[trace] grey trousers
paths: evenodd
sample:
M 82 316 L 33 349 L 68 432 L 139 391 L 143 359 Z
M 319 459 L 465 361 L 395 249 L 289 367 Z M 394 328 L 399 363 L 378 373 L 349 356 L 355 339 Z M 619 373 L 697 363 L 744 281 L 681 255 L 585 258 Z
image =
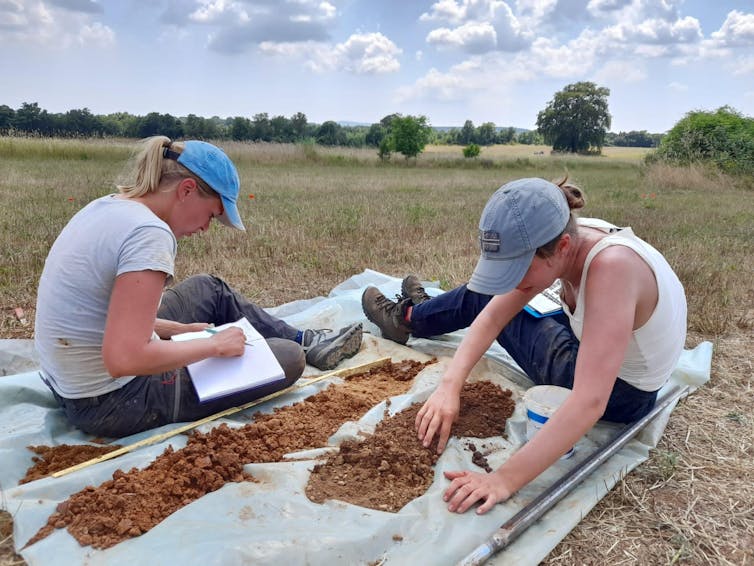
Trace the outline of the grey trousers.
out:
M 136 377 L 118 390 L 95 397 L 79 399 L 67 399 L 53 393 L 69 419 L 77 428 L 94 435 L 119 438 L 170 423 L 197 420 L 228 408 L 244 404 L 290 386 L 302 375 L 306 364 L 304 351 L 294 339 L 298 331 L 284 322 L 271 316 L 230 287 L 221 279 L 208 275 L 197 275 L 187 279 L 165 292 L 157 317 L 184 323 L 205 322 L 218 325 L 235 321 L 245 316 L 265 338 L 285 372 L 285 382 L 271 384 L 200 404 L 187 370 L 183 368 L 160 374 Z

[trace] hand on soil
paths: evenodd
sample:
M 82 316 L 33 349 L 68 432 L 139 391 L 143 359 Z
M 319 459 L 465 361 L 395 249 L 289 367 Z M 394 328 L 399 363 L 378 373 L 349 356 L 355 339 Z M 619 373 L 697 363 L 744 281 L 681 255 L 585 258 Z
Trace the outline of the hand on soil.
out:
M 444 493 L 443 500 L 448 502 L 448 510 L 452 512 L 464 513 L 474 504 L 479 501 L 483 501 L 476 511 L 477 514 L 483 514 L 490 510 L 496 503 L 507 500 L 511 494 L 496 473 L 479 473 L 468 471 L 448 471 L 443 473 L 446 478 L 453 481 Z
M 457 420 L 460 409 L 460 397 L 440 387 L 428 399 L 417 414 L 416 425 L 418 436 L 424 447 L 429 447 L 436 434 L 439 433 L 437 449 L 438 454 L 442 453 L 450 436 L 452 424 Z

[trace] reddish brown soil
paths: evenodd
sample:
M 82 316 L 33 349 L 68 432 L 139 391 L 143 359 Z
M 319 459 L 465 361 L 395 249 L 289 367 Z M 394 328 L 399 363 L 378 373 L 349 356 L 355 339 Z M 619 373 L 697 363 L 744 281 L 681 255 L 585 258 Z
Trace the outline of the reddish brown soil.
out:
M 306 488 L 306 494 L 313 502 L 322 503 L 328 499 L 337 499 L 361 506 L 379 510 L 396 512 L 412 500 L 422 495 L 432 483 L 434 475 L 433 467 L 437 460 L 436 443 L 428 448 L 421 446 L 416 434 L 414 424 L 420 404 L 414 405 L 380 422 L 376 428 L 375 433 L 363 441 L 343 441 L 338 453 L 329 457 L 325 463 L 315 465 Z M 507 418 L 511 416 L 515 407 L 510 391 L 501 389 L 490 382 L 478 382 L 464 385 L 461 398 L 461 410 L 458 421 L 452 427 L 453 436 L 469 436 L 483 438 L 503 435 Z M 481 457 L 490 472 L 485 458 L 474 448 L 474 458 Z
M 189 439 L 186 447 L 176 451 L 169 448 L 144 470 L 116 471 L 112 479 L 96 487 L 87 487 L 60 504 L 47 523 L 26 545 L 33 544 L 49 535 L 55 528 L 65 528 L 82 545 L 90 545 L 96 548 L 108 548 L 123 540 L 143 534 L 175 511 L 204 495 L 218 489 L 226 483 L 253 480 L 242 471 L 244 463 L 280 461 L 285 454 L 303 449 L 325 446 L 329 437 L 346 421 L 358 419 L 369 409 L 387 397 L 407 392 L 418 372 L 431 362 L 424 363 L 408 360 L 381 367 L 347 378 L 344 385 L 334 385 L 292 406 L 277 408 L 270 414 L 256 414 L 253 423 L 234 429 L 223 424 L 206 433 L 195 432 Z
M 19 485 L 45 477 L 58 471 L 63 470 L 120 448 L 120 445 L 99 446 L 62 444 L 54 447 L 44 446 L 28 446 L 27 448 L 38 455 L 31 458 L 35 464 L 28 469 L 24 477 L 19 481 Z

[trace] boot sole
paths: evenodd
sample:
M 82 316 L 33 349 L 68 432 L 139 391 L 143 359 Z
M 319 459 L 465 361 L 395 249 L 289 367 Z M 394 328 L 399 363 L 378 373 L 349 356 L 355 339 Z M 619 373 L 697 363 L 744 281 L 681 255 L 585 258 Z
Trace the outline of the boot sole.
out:
M 316 363 L 310 363 L 321 370 L 329 370 L 334 368 L 343 360 L 354 356 L 359 351 L 362 342 L 363 330 L 360 325 L 350 331 L 345 333 L 329 344 L 327 348 L 317 356 Z

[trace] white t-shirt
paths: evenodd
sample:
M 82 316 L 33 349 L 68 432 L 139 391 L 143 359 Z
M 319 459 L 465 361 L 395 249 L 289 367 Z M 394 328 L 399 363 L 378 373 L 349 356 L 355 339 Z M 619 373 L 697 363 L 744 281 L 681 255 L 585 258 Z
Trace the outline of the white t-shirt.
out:
M 591 249 L 585 261 L 574 312 L 572 314 L 567 305 L 563 304 L 564 312 L 568 316 L 574 335 L 581 340 L 585 307 L 584 295 L 588 270 L 591 262 L 598 253 L 609 246 L 620 245 L 628 247 L 637 253 L 653 271 L 658 289 L 658 301 L 652 314 L 644 325 L 633 331 L 618 375 L 623 380 L 643 391 L 655 391 L 664 385 L 676 365 L 684 346 L 687 326 L 687 305 L 684 290 L 680 281 L 660 252 L 646 242 L 637 237 L 630 228 L 619 229 L 615 226 L 599 219 L 581 218 L 578 225 L 601 230 L 608 234 Z
M 106 370 L 102 357 L 102 345 L 111 292 L 117 276 L 129 272 L 149 270 L 164 272 L 172 278 L 177 247 L 176 238 L 167 224 L 155 215 L 147 206 L 135 201 L 109 195 L 93 201 L 74 215 L 55 241 L 46 260 L 38 288 L 35 327 L 35 343 L 44 376 L 59 395 L 68 398 L 80 398 L 96 396 L 118 389 L 134 377 L 114 379 Z

